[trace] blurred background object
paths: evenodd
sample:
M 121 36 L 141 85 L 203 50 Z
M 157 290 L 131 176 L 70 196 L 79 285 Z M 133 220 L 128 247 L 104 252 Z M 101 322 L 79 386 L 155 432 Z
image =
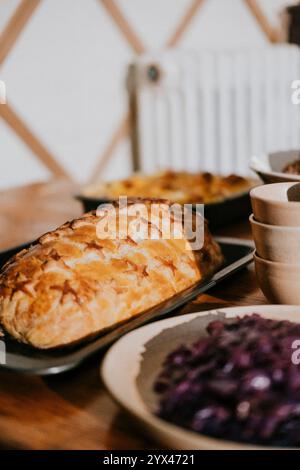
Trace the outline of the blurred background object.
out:
M 224 174 L 237 173 L 245 175 L 249 174 L 249 156 L 266 154 L 279 149 L 300 148 L 300 107 L 293 104 L 291 100 L 291 85 L 294 79 L 300 75 L 300 51 L 298 47 L 290 45 L 278 45 L 243 51 L 187 52 L 170 50 L 156 55 L 150 54 L 140 58 L 131 74 L 136 101 L 135 119 L 133 121 L 133 131 L 136 127 L 136 140 L 133 150 L 135 156 L 136 168 L 147 173 L 155 172 L 159 168 L 172 168 L 179 171 L 185 170 L 195 172 L 201 170 Z
M 156 65 L 172 54 L 151 53 L 147 51 L 177 48 L 183 51 L 189 50 L 200 51 L 212 50 L 223 61 L 220 50 L 258 50 L 270 43 L 277 43 L 282 36 L 280 30 L 280 12 L 292 2 L 284 0 L 61 0 L 0 0 L 0 80 L 6 83 L 7 103 L 0 105 L 0 188 L 58 177 L 84 182 L 123 177 L 132 172 L 132 157 L 129 137 L 130 125 L 127 94 L 125 84 L 129 63 L 143 64 L 146 57 L 151 57 Z M 230 170 L 233 162 L 256 149 L 248 138 L 239 137 L 239 145 L 244 145 L 243 151 L 231 155 L 232 146 L 228 146 L 231 134 L 226 133 L 226 126 L 231 125 L 233 101 L 220 92 L 218 100 L 225 100 L 220 111 L 225 133 L 220 129 L 213 129 L 218 147 L 224 154 L 215 149 L 213 158 L 204 152 L 205 166 L 223 171 Z M 267 138 L 273 141 L 271 150 L 278 150 L 275 145 L 299 144 L 295 137 L 284 140 L 282 125 L 289 121 L 288 133 L 296 123 L 278 113 L 278 134 L 274 128 Z M 282 53 L 282 63 L 278 63 L 278 73 L 268 69 L 273 78 L 285 76 L 288 81 L 291 73 L 295 73 L 297 79 L 300 71 L 294 62 Z M 185 136 L 184 140 L 190 148 L 189 155 L 198 151 L 192 141 L 198 131 L 184 121 L 186 128 L 180 126 L 179 139 L 182 133 L 192 133 L 194 137 Z M 149 69 L 148 79 L 154 82 L 150 97 L 155 95 L 156 83 L 165 78 L 155 66 Z M 185 163 L 186 153 L 173 140 L 172 158 L 180 157 Z M 163 154 L 163 147 L 157 149 L 153 140 L 147 162 Z M 222 80 L 218 74 L 212 74 L 210 82 L 219 87 L 215 78 Z M 188 155 L 188 167 L 194 168 L 194 164 Z M 140 157 L 145 158 L 146 142 Z M 242 162 L 238 168 L 244 171 L 245 167 Z M 231 69 L 231 65 L 225 63 L 224 67 Z M 206 151 L 200 145 L 199 152 Z M 211 112 L 217 114 L 217 110 L 212 108 Z M 201 132 L 207 132 L 202 125 Z M 174 74 L 178 65 L 174 64 Z
M 287 29 L 287 36 L 288 42 L 295 44 L 300 45 L 300 2 L 296 2 L 298 3 L 287 8 L 287 19 L 286 23 Z

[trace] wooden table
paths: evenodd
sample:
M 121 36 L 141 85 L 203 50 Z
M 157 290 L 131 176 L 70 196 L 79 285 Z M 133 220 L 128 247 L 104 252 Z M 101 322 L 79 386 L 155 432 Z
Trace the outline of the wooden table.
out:
M 99 375 L 100 356 L 73 371 L 59 376 L 45 378 L 21 375 L 9 372 L 0 372 L 0 448 L 27 449 L 154 449 L 155 444 L 142 435 L 135 427 L 132 421 L 110 397 L 102 385 Z M 0 193 L 0 249 L 33 239 L 40 234 L 81 213 L 81 206 L 72 197 L 73 188 L 63 183 L 58 182 L 28 186 Z M 267 303 L 256 282 L 252 265 L 223 283 L 219 287 L 209 291 L 209 295 L 203 295 L 184 307 L 179 313 L 196 311 L 223 306 L 260 304 Z M 250 230 L 247 222 L 222 230 L 221 235 L 245 238 L 250 238 Z

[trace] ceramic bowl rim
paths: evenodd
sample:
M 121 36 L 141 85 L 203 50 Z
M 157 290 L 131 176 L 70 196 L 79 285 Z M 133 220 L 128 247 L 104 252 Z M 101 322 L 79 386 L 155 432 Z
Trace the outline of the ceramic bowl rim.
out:
M 260 201 L 266 204 L 269 204 L 273 206 L 284 207 L 288 206 L 288 204 L 291 208 L 291 204 L 295 209 L 296 206 L 300 206 L 300 201 L 285 201 L 275 200 L 271 198 L 263 197 L 262 196 L 262 195 L 256 193 L 259 193 L 260 188 L 263 188 L 267 186 L 275 186 L 275 184 L 278 188 L 278 185 L 284 186 L 291 187 L 296 184 L 300 184 L 300 182 L 279 182 L 277 183 L 263 184 L 255 187 L 251 189 L 249 193 L 251 199 Z
M 249 221 L 251 225 L 261 227 L 261 228 L 276 232 L 282 232 L 284 231 L 293 233 L 294 232 L 299 232 L 300 235 L 300 226 L 296 226 L 278 225 L 269 224 L 261 222 L 255 219 L 255 217 L 253 213 L 249 216 Z
M 280 268 L 290 270 L 299 271 L 300 273 L 300 263 L 290 263 L 286 262 L 273 261 L 263 258 L 258 255 L 257 250 L 253 253 L 253 257 L 255 261 L 256 262 L 262 264 L 260 265 L 270 266 L 276 268 Z

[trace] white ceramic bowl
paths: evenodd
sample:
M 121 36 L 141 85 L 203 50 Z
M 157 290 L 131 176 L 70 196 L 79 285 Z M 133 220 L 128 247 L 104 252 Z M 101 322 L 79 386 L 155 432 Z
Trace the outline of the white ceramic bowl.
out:
M 266 183 L 288 182 L 293 181 L 300 182 L 300 175 L 296 175 L 282 172 L 286 166 L 299 158 L 300 152 L 299 150 L 291 150 L 289 151 L 283 151 L 271 153 L 261 158 L 252 157 L 250 164 L 250 168 Z
M 257 186 L 250 191 L 251 202 L 254 216 L 257 221 L 265 224 L 274 225 L 294 227 L 300 227 L 300 183 L 291 182 L 287 183 L 279 183 Z
M 260 257 L 255 252 L 254 257 L 256 273 L 259 285 L 264 294 L 269 301 L 277 304 L 300 305 L 300 265 L 294 264 L 276 262 L 267 260 Z
M 251 224 L 252 232 L 257 254 L 260 257 L 270 261 L 281 262 L 281 263 L 300 264 L 300 227 L 288 227 L 264 224 L 256 221 L 253 214 L 249 218 Z

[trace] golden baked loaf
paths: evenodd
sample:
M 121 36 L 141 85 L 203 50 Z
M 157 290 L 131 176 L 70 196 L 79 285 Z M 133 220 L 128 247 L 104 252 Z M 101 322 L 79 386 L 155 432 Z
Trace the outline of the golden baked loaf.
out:
M 5 264 L 0 275 L 0 322 L 6 331 L 18 340 L 39 348 L 49 348 L 63 346 L 82 339 L 137 315 L 171 297 L 211 274 L 222 262 L 222 254 L 218 245 L 212 238 L 205 224 L 204 248 L 197 252 L 187 249 L 190 243 L 183 239 L 135 240 L 129 236 L 125 239 L 102 239 L 97 236 L 96 228 L 100 218 L 95 212 L 90 212 L 44 235 L 28 249 L 22 251 Z M 118 213 L 119 207 L 116 202 L 115 207 Z M 148 208 L 151 201 L 147 201 Z
M 193 173 L 185 172 L 179 172 L 167 170 L 151 175 L 146 175 L 139 173 L 135 174 L 128 179 L 120 180 L 93 185 L 83 190 L 83 196 L 97 198 L 117 199 L 120 196 L 152 198 L 162 198 L 183 204 L 188 203 L 211 203 L 224 200 L 224 199 L 239 193 L 247 191 L 253 186 L 254 182 L 237 175 L 222 176 L 206 172 Z

